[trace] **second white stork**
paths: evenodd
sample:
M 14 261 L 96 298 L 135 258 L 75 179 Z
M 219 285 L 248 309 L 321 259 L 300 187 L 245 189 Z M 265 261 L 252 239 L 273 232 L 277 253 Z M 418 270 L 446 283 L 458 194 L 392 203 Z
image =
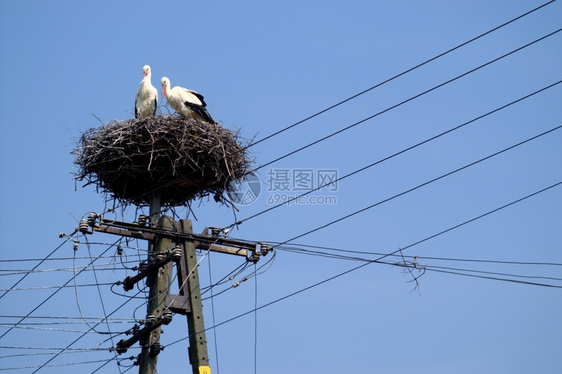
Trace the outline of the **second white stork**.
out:
M 135 105 L 135 118 L 140 118 L 144 117 L 153 116 L 156 114 L 158 97 L 157 89 L 151 84 L 151 69 L 149 65 L 145 65 L 143 68 L 144 76 L 141 82 L 136 94 Z
M 161 78 L 162 90 L 162 98 L 165 96 L 169 104 L 176 112 L 185 117 L 189 117 L 202 120 L 207 122 L 214 123 L 215 122 L 205 108 L 206 104 L 203 96 L 195 91 L 178 86 L 170 89 L 170 80 L 166 77 Z

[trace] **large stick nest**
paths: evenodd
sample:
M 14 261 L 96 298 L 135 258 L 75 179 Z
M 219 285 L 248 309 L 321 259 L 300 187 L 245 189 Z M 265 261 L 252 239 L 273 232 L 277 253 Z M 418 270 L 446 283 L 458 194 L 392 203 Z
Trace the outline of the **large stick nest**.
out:
M 78 181 L 87 180 L 86 185 L 93 184 L 100 190 L 126 205 L 131 204 L 141 206 L 149 204 L 153 192 L 159 192 L 162 206 L 184 206 L 192 199 L 213 195 L 217 201 L 222 201 L 232 189 L 236 180 L 242 179 L 249 170 L 251 163 L 246 153 L 246 148 L 239 141 L 239 134 L 224 128 L 218 124 L 206 122 L 190 118 L 154 116 L 150 117 L 111 122 L 101 127 L 89 129 L 82 134 L 77 148 L 72 152 L 76 157 L 75 163 L 78 167 L 75 177 Z

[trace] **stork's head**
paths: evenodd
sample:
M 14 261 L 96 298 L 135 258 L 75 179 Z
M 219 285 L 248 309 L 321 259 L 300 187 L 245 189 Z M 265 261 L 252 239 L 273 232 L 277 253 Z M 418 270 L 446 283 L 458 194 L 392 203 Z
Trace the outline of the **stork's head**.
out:
M 151 69 L 149 65 L 145 65 L 143 68 L 144 76 L 145 77 L 151 74 Z
M 162 87 L 162 98 L 164 98 L 166 94 L 167 89 L 169 89 L 170 83 L 169 79 L 166 77 L 162 77 L 161 81 Z

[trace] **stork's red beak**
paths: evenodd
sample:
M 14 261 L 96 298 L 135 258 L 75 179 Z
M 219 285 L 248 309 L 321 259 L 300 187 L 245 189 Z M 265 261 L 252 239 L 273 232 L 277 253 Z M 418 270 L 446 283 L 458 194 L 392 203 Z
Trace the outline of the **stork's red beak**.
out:
M 166 91 L 166 87 L 167 86 L 163 85 L 162 90 L 162 100 L 164 99 Z

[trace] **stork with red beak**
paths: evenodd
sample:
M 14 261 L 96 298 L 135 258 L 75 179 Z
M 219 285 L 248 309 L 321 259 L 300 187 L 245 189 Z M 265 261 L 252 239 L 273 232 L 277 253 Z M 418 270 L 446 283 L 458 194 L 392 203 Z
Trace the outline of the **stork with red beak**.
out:
M 141 82 L 136 94 L 135 105 L 135 118 L 139 118 L 151 116 L 154 116 L 156 113 L 158 97 L 157 90 L 151 83 L 151 69 L 149 65 L 145 65 L 143 68 L 144 76 Z
M 166 97 L 167 101 L 176 112 L 185 117 L 189 117 L 202 120 L 211 123 L 215 123 L 215 122 L 205 108 L 206 104 L 203 96 L 195 91 L 178 86 L 170 89 L 170 80 L 166 77 L 161 78 L 162 90 L 162 98 Z

